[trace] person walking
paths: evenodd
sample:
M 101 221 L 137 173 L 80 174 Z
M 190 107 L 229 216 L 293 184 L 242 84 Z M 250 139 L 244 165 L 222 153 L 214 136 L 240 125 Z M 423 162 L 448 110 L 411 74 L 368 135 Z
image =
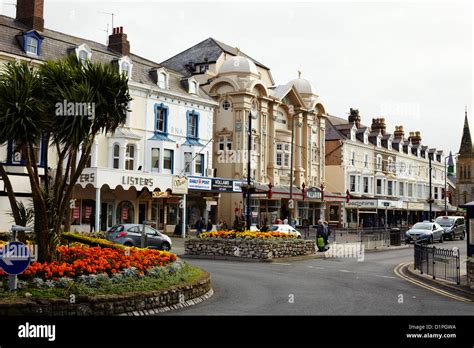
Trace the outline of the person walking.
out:
M 196 237 L 199 238 L 199 236 L 202 232 L 205 226 L 203 220 L 201 216 L 198 221 L 196 223 Z
M 318 223 L 316 233 L 316 244 L 318 248 L 319 251 L 324 251 L 327 243 L 327 229 L 324 225 L 322 221 L 323 220 L 318 220 Z
M 96 212 L 92 211 L 89 217 L 90 221 L 90 233 L 95 232 L 95 213 Z
M 207 223 L 206 230 L 208 232 L 212 231 L 213 225 L 211 219 L 212 218 L 209 218 Z

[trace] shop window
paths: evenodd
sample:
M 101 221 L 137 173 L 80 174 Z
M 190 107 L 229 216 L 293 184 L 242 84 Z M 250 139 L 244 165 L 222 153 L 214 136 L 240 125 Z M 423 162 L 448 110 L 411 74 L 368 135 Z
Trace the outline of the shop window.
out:
M 120 163 L 120 147 L 118 144 L 114 144 L 113 149 L 113 168 L 115 169 L 119 169 Z
M 135 151 L 135 146 L 130 144 L 129 143 L 126 147 L 125 162 L 125 169 L 128 170 L 132 170 L 134 169 Z
M 118 223 L 134 223 L 134 208 L 132 203 L 128 201 L 121 201 L 117 207 L 117 211 L 116 213 Z
M 160 164 L 160 149 L 158 148 L 152 148 L 151 153 L 151 163 L 152 171 L 159 172 Z

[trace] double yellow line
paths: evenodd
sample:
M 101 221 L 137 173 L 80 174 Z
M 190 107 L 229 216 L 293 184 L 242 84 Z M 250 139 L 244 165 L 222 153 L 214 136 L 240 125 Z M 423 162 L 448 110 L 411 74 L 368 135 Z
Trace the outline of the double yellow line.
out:
M 472 300 L 461 296 L 455 295 L 446 291 L 442 290 L 430 285 L 428 285 L 420 281 L 407 276 L 403 274 L 402 275 L 401 269 L 409 264 L 410 263 L 401 263 L 395 267 L 394 272 L 397 276 L 414 284 L 421 287 L 439 294 L 459 301 L 471 303 L 473 302 Z

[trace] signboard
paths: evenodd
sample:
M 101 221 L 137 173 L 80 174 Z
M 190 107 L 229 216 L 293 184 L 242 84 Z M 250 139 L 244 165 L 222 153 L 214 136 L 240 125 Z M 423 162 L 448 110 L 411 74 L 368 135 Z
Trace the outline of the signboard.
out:
M 394 209 L 402 209 L 403 207 L 403 202 L 401 201 L 382 200 L 381 200 L 378 200 L 378 208 L 382 208 L 383 209 L 387 208 Z
M 243 181 L 233 181 L 233 192 L 242 192 L 241 186 L 243 183 Z
M 212 179 L 208 178 L 198 177 L 188 177 L 188 187 L 189 189 L 202 190 L 211 190 L 212 183 Z
M 321 191 L 319 188 L 313 187 L 311 187 L 307 190 L 306 195 L 308 199 L 320 199 L 322 198 Z
M 376 209 L 377 207 L 377 200 L 366 200 L 356 199 L 352 199 L 344 206 L 347 208 L 371 208 Z
M 121 213 L 121 217 L 123 221 L 129 220 L 128 219 L 128 209 L 127 207 L 123 207 Z
M 388 202 L 383 202 L 383 204 L 385 207 L 389 207 L 390 205 L 390 203 Z
M 0 268 L 6 273 L 11 275 L 15 275 L 23 273 L 30 264 L 30 252 L 28 247 L 24 244 L 20 242 L 14 241 L 16 242 L 10 242 L 3 247 L 0 251 Z
M 188 178 L 186 177 L 182 177 L 177 175 L 173 175 L 172 182 L 172 190 L 173 194 L 187 194 L 188 192 Z
M 168 191 L 163 192 L 159 191 L 156 191 L 152 192 L 152 197 L 155 198 L 166 198 L 170 196 L 168 192 Z
M 220 191 L 233 192 L 233 182 L 232 180 L 224 179 L 213 179 L 212 182 L 212 190 Z
M 80 207 L 77 206 L 73 208 L 72 214 L 72 218 L 75 219 L 79 219 L 80 217 Z
M 406 209 L 409 210 L 414 210 L 423 211 L 424 209 L 424 203 L 416 202 L 407 202 L 407 206 Z
M 85 206 L 85 218 L 88 219 L 89 219 L 92 212 L 92 208 L 91 206 L 87 206 L 86 208 Z

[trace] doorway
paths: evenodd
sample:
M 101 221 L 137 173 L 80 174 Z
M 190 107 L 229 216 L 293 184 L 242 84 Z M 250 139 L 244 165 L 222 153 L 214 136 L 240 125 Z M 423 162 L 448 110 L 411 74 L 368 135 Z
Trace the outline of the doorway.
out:
M 141 224 L 146 220 L 147 204 L 148 203 L 139 203 L 139 219 L 138 223 Z

